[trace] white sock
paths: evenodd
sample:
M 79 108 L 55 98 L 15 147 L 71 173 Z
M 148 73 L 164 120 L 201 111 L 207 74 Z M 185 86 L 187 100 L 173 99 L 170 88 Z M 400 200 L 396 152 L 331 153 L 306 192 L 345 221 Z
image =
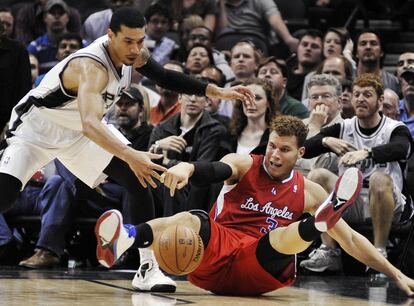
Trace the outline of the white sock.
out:
M 152 261 L 154 265 L 156 265 L 158 264 L 155 257 L 153 250 L 149 248 L 139 248 L 138 251 L 139 249 L 140 258 L 140 262 L 141 264 L 148 261 Z

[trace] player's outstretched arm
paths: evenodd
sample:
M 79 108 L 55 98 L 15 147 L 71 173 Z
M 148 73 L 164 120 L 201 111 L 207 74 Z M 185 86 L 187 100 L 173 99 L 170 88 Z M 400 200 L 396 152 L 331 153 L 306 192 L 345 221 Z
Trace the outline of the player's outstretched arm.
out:
M 236 86 L 229 88 L 222 88 L 215 85 L 206 83 L 198 80 L 183 73 L 165 69 L 153 59 L 149 58 L 144 65 L 136 68 L 138 72 L 157 83 L 161 87 L 177 92 L 191 95 L 206 96 L 213 98 L 218 98 L 226 100 L 234 100 L 238 99 L 244 101 L 248 104 L 254 104 L 254 95 L 251 90 L 243 86 Z
M 176 189 L 180 189 L 187 185 L 191 177 L 192 183 L 196 185 L 209 185 L 211 184 L 225 181 L 226 184 L 234 184 L 240 180 L 252 165 L 252 158 L 248 155 L 243 155 L 231 153 L 223 157 L 221 161 L 211 162 L 203 161 L 190 163 L 182 162 L 172 167 L 162 174 L 160 181 L 167 187 L 170 189 L 170 195 L 174 196 Z
M 344 220 L 340 219 L 336 225 L 332 229 L 328 231 L 328 234 L 337 241 L 346 252 L 364 264 L 378 271 L 383 273 L 396 282 L 399 288 L 405 292 L 410 297 L 414 297 L 414 280 L 408 277 L 390 263 L 386 258 L 382 256 L 370 242 L 364 237 L 352 229 Z
M 84 58 L 73 60 L 65 71 L 63 77 L 64 85 L 73 90 L 77 91 L 79 108 L 82 124 L 83 134 L 90 139 L 109 152 L 128 163 L 143 186 L 147 188 L 147 183 L 156 188 L 153 178 L 159 179 L 159 175 L 156 171 L 165 171 L 165 168 L 152 162 L 152 159 L 163 157 L 158 155 L 146 152 L 137 151 L 119 141 L 101 121 L 104 113 L 102 97 L 101 93 L 108 83 L 108 76 L 104 67 L 99 63 L 91 59 Z

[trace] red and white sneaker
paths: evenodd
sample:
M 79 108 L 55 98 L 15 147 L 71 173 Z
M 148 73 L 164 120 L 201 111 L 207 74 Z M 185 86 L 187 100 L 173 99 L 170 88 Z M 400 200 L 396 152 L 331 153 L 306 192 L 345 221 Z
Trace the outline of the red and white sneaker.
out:
M 109 210 L 101 215 L 95 226 L 95 233 L 97 241 L 97 246 L 96 253 L 98 262 L 109 269 L 134 242 L 135 238 L 135 227 L 127 224 L 124 225 L 122 215 L 118 210 Z
M 356 168 L 350 168 L 345 171 L 341 177 L 339 177 L 336 183 L 335 189 L 324 203 L 320 205 L 315 214 L 315 226 L 320 232 L 325 232 L 334 226 L 341 217 L 347 207 L 353 204 L 356 200 L 362 188 L 362 173 Z

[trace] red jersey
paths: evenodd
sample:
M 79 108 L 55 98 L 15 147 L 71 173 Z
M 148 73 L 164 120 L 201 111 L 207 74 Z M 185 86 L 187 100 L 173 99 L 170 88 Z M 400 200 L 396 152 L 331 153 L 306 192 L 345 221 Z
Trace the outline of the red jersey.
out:
M 281 182 L 275 181 L 266 171 L 264 167 L 264 155 L 251 155 L 253 159 L 253 163 L 251 167 L 240 182 L 235 185 L 225 185 L 220 194 L 210 213 L 210 217 L 220 224 L 228 228 L 238 230 L 254 237 L 260 237 L 272 230 L 278 227 L 284 227 L 296 221 L 303 214 L 304 206 L 304 179 L 302 173 L 292 170 L 290 177 Z

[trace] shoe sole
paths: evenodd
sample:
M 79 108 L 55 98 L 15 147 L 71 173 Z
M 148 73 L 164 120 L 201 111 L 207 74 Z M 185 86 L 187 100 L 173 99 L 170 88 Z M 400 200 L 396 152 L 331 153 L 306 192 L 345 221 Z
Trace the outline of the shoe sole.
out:
M 116 243 L 119 236 L 123 219 L 121 213 L 116 210 L 110 210 L 101 215 L 101 216 L 97 221 L 95 228 L 95 234 L 97 241 L 96 255 L 99 263 L 108 268 L 112 267 L 115 262 L 117 258 L 116 251 Z M 109 237 L 112 239 L 105 239 Z
M 356 168 L 349 168 L 344 173 L 337 181 L 335 186 L 335 190 L 332 195 L 331 201 L 327 201 L 318 208 L 315 214 L 315 226 L 319 231 L 324 232 L 333 227 L 336 222 L 338 221 L 345 209 L 354 203 L 360 193 L 362 186 L 362 173 Z M 335 200 L 335 204 L 331 203 Z
M 155 285 L 148 290 L 146 290 L 133 286 L 132 286 L 135 291 L 140 292 L 149 292 L 168 293 L 174 293 L 176 290 L 176 286 L 172 285 L 161 285 L 157 284 L 159 285 Z

